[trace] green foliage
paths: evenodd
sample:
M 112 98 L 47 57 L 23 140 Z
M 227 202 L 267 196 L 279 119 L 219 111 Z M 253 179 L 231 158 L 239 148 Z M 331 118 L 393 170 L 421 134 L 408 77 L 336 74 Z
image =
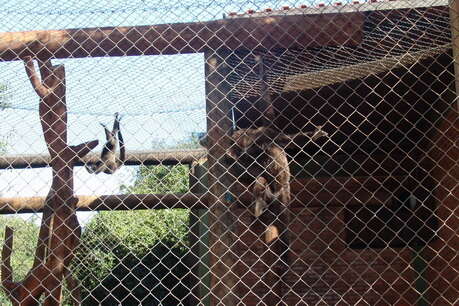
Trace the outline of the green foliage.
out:
M 77 276 L 82 283 L 84 301 L 83 305 L 118 305 L 119 301 L 123 300 L 122 305 L 139 305 L 141 300 L 143 305 L 175 305 L 186 295 L 187 291 L 179 282 L 186 278 L 187 268 L 183 262 L 187 247 L 187 232 L 188 214 L 186 210 L 161 210 L 155 211 L 103 212 L 94 217 L 83 233 L 82 242 L 77 259 L 74 263 Z
M 88 223 L 83 232 L 80 249 L 74 262 L 75 271 L 82 284 L 83 305 L 176 305 L 183 301 L 190 290 L 186 286 L 189 275 L 189 268 L 186 263 L 186 257 L 188 250 L 188 225 L 189 211 L 182 209 L 155 210 L 116 212 L 101 212 Z M 123 185 L 120 189 L 125 193 L 143 194 L 148 193 L 176 193 L 189 191 L 189 168 L 184 165 L 168 166 L 160 165 L 158 166 L 140 166 L 137 170 L 134 182 L 131 186 Z M 193 137 L 173 147 L 177 149 L 192 149 L 199 146 L 197 138 Z
M 76 274 L 82 284 L 83 305 L 141 305 L 177 305 L 185 298 L 189 290 L 185 285 L 189 269 L 186 265 L 186 257 L 188 246 L 188 211 L 183 209 L 159 210 L 116 212 L 101 212 L 91 220 L 84 230 L 80 250 L 74 263 Z M 140 166 L 136 174 L 134 184 L 130 186 L 122 186 L 122 191 L 129 193 L 151 193 L 186 192 L 188 188 L 188 181 L 189 169 L 186 165 L 168 166 Z
M 11 131 L 3 131 L 2 135 L 0 137 L 0 155 L 6 154 L 8 150 L 9 144 L 9 139 L 13 136 L 14 130 L 9 130 Z
M 12 227 L 14 231 L 13 251 L 11 259 L 11 263 L 14 274 L 13 276 L 14 280 L 22 280 L 32 266 L 35 253 L 35 249 L 38 237 L 39 226 L 36 223 L 36 218 L 33 218 L 27 221 L 18 217 L 4 216 L 0 216 L 0 228 L 4 230 L 6 226 Z M 10 305 L 9 300 L 2 290 L 0 293 L 0 305 Z M 0 245 L 3 246 L 4 236 L 2 231 L 0 238 Z
M 137 172 L 134 185 L 132 186 L 122 186 L 121 190 L 127 193 L 156 193 L 179 192 L 186 192 L 188 189 L 188 175 L 189 171 L 187 165 L 166 166 L 161 165 L 157 166 L 141 166 Z

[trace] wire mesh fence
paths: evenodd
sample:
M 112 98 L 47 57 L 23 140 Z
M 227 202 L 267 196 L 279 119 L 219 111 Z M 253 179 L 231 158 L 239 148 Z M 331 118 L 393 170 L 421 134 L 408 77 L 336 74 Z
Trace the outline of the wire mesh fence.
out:
M 329 3 L 286 1 L 126 1 L 104 2 L 74 1 L 58 4 L 47 1 L 4 2 L 0 14 L 0 109 L 4 119 L 0 123 L 0 223 L 3 231 L 0 305 L 456 305 L 459 301 L 458 259 L 459 143 L 456 62 L 459 7 L 456 1 L 437 0 L 353 1 Z

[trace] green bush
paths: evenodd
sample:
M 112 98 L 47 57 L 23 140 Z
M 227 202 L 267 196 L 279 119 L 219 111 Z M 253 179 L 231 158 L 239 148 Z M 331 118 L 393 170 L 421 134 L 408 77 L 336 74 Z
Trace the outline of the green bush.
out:
M 185 260 L 188 248 L 188 210 L 181 209 L 165 210 L 131 211 L 121 212 L 102 212 L 93 217 L 84 229 L 81 242 L 81 246 L 74 262 L 74 269 L 81 284 L 84 305 L 176 305 L 185 299 L 190 290 L 186 286 L 189 269 Z M 184 166 L 150 166 L 139 168 L 134 185 L 122 188 L 129 193 L 150 193 L 183 192 L 188 189 L 188 168 Z
M 36 223 L 37 219 L 33 217 L 29 220 L 25 220 L 19 217 L 14 216 L 0 216 L 0 228 L 3 230 L 0 236 L 0 245 L 3 246 L 4 238 L 4 230 L 6 226 L 12 227 L 14 230 L 13 251 L 11 259 L 11 263 L 14 274 L 13 275 L 14 280 L 22 280 L 25 276 L 32 266 L 35 253 L 35 249 L 38 237 L 39 227 Z M 9 300 L 2 290 L 0 293 L 0 305 L 10 305 Z

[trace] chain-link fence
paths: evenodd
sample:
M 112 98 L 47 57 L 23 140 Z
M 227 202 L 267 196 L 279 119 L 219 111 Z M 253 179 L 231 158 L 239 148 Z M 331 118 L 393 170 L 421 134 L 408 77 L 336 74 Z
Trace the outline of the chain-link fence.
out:
M 3 230 L 0 305 L 453 305 L 459 304 L 458 250 L 459 244 L 459 127 L 457 95 L 459 4 L 456 0 L 345 1 L 332 3 L 229 0 L 171 1 L 30 1 L 1 3 L 0 12 L 0 138 L 0 222 Z

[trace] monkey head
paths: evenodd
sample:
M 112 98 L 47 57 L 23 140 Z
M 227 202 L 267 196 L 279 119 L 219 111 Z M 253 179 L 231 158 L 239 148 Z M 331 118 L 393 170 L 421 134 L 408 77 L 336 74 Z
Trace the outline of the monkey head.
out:
M 266 145 L 272 143 L 268 136 L 265 132 L 265 128 L 261 127 L 256 129 L 241 129 L 233 132 L 231 136 L 233 143 L 230 149 L 229 155 L 235 158 L 239 157 L 243 154 L 247 154 L 256 155 L 265 149 Z

